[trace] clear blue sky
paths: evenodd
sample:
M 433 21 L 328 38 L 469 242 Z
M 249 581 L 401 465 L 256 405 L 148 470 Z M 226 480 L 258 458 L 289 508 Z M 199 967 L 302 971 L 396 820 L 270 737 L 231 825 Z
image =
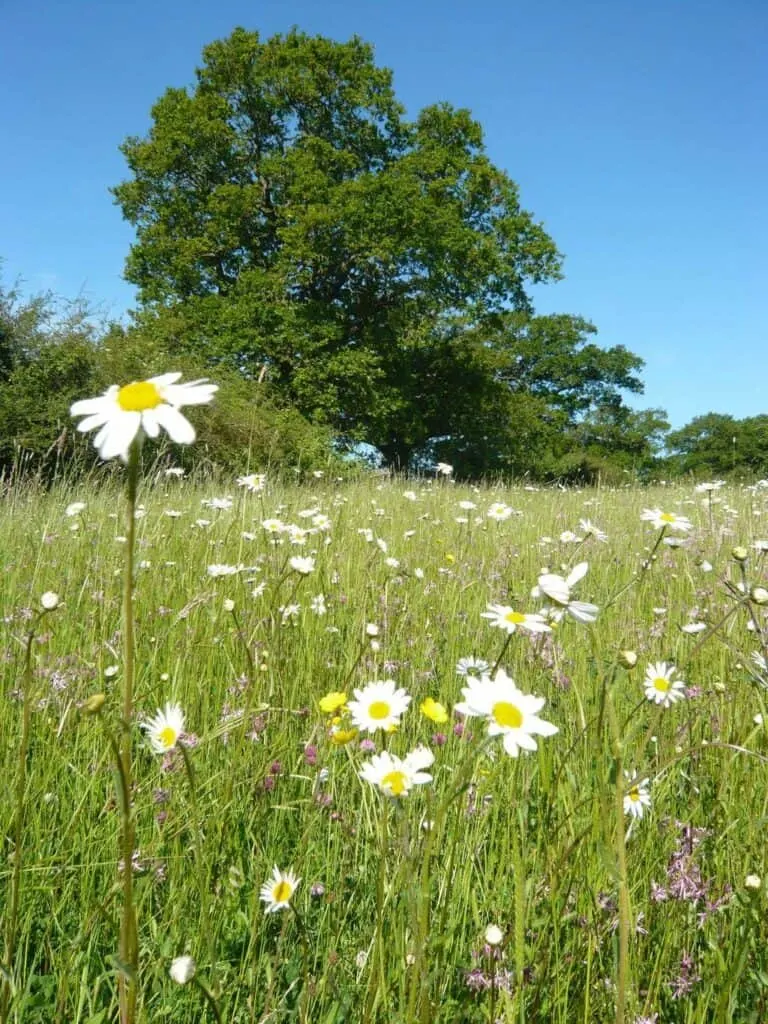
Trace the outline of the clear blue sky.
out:
M 566 257 L 564 282 L 535 291 L 538 310 L 579 313 L 595 321 L 604 345 L 622 343 L 645 359 L 646 394 L 635 405 L 666 407 L 675 426 L 710 410 L 745 416 L 768 411 L 768 202 L 768 61 L 768 0 L 321 0 L 39 0 L 1 0 L 0 5 L 0 246 L 6 285 L 21 275 L 29 292 L 49 288 L 69 297 L 82 291 L 117 317 L 133 304 L 133 290 L 120 277 L 132 237 L 107 189 L 127 175 L 118 147 L 125 136 L 147 131 L 150 106 L 166 87 L 189 84 L 204 45 L 241 25 L 269 36 L 293 26 L 343 40 L 356 33 L 376 46 L 377 62 L 393 68 L 396 93 L 411 113 L 438 99 L 469 108 L 484 126 L 489 155 L 519 183 L 524 205 L 543 222 Z

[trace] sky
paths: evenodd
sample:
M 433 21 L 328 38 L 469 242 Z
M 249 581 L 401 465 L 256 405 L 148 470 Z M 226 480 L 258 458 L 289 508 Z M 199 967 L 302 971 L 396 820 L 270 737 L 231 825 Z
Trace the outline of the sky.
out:
M 108 191 L 128 175 L 119 147 L 124 138 L 148 132 L 151 106 L 167 88 L 192 84 L 203 46 L 241 25 L 266 37 L 293 27 L 343 41 L 356 34 L 374 45 L 377 62 L 393 69 L 395 92 L 410 115 L 438 100 L 469 108 L 483 126 L 488 155 L 520 185 L 522 205 L 543 223 L 565 257 L 565 280 L 532 290 L 538 312 L 578 313 L 597 325 L 599 344 L 622 344 L 644 359 L 645 394 L 630 404 L 666 409 L 675 428 L 710 410 L 743 417 L 768 412 L 768 203 L 765 196 L 768 179 L 768 2 L 764 0 L 340 0 L 37 0 L 0 0 L 0 255 L 6 287 L 20 279 L 27 294 L 49 289 L 65 297 L 84 295 L 115 319 L 135 305 L 134 290 L 121 276 L 133 235 Z

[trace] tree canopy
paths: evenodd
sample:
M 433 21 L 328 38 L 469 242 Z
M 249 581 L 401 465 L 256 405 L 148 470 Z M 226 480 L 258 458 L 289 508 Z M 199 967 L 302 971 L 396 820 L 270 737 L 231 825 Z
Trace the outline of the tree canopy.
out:
M 621 390 L 641 391 L 640 360 L 620 346 L 604 349 L 587 340 L 595 328 L 578 316 L 535 317 L 528 288 L 561 277 L 561 257 L 548 233 L 521 204 L 518 186 L 485 153 L 482 129 L 469 112 L 438 102 L 408 120 L 393 91 L 391 71 L 376 66 L 372 48 L 358 38 L 341 43 L 295 31 L 265 39 L 239 28 L 228 38 L 206 46 L 193 88 L 170 88 L 155 104 L 147 137 L 127 139 L 122 148 L 132 176 L 114 189 L 116 200 L 138 236 L 127 260 L 126 275 L 139 289 L 138 324 L 176 351 L 188 351 L 211 365 L 230 365 L 246 376 L 266 376 L 276 395 L 312 422 L 327 425 L 341 441 L 375 444 L 389 463 L 405 469 L 415 457 L 441 448 L 452 452 L 467 472 L 518 468 L 523 450 L 534 451 L 529 435 L 560 432 L 600 405 L 621 403 Z

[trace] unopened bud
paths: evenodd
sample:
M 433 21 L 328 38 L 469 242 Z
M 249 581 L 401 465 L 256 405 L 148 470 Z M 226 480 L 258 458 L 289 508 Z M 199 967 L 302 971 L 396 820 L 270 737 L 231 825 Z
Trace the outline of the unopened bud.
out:
M 52 591 L 48 591 L 43 593 L 40 599 L 41 604 L 44 610 L 49 611 L 56 609 L 58 607 L 60 600 L 58 594 Z
M 618 660 L 620 665 L 626 669 L 629 670 L 633 669 L 636 665 L 638 660 L 638 656 L 636 652 L 632 650 L 624 650 L 619 653 Z
M 500 945 L 504 937 L 503 931 L 496 924 L 490 924 L 486 929 L 484 935 L 486 943 L 490 946 L 494 947 Z
M 90 696 L 84 703 L 82 707 L 83 712 L 87 714 L 95 715 L 100 714 L 106 700 L 104 693 L 98 693 Z
M 752 602 L 758 605 L 764 605 L 768 604 L 768 589 L 760 586 L 753 586 L 750 592 L 750 598 Z
M 762 884 L 760 876 L 753 874 L 749 874 L 745 879 L 744 883 L 745 887 L 752 890 L 756 890 L 760 889 Z
M 225 599 L 223 603 L 223 607 L 226 612 L 230 612 L 234 611 L 235 605 L 234 600 L 230 599 Z
M 179 985 L 187 984 L 194 977 L 196 970 L 196 964 L 194 960 L 191 956 L 185 955 L 174 959 L 169 970 L 170 977 Z
M 733 559 L 739 562 L 745 562 L 748 557 L 748 549 L 742 546 L 737 546 L 732 549 L 731 555 Z

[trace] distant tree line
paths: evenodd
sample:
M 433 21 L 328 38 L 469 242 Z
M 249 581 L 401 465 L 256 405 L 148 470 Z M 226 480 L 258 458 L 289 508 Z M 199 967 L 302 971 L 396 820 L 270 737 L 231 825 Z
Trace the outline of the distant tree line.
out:
M 291 471 L 333 467 L 337 472 L 345 465 L 338 439 L 328 427 L 310 422 L 266 381 L 245 376 L 224 364 L 214 368 L 162 346 L 142 328 L 103 323 L 81 302 L 64 303 L 49 295 L 24 298 L 17 289 L 0 287 L 0 477 L 22 470 L 50 476 L 57 470 L 86 471 L 96 463 L 92 447 L 74 431 L 68 407 L 78 398 L 103 392 L 111 383 L 128 381 L 175 368 L 195 377 L 208 372 L 222 385 L 216 401 L 197 420 L 200 444 L 172 451 L 174 461 L 189 468 L 200 463 L 240 472 L 249 453 L 251 467 Z M 602 402 L 574 413 L 562 394 L 549 396 L 530 370 L 525 384 L 517 389 L 514 416 L 476 423 L 477 446 L 463 437 L 443 438 L 418 450 L 409 467 L 429 472 L 438 457 L 452 462 L 459 477 L 478 479 L 483 477 L 593 483 L 599 480 L 612 484 L 677 477 L 750 479 L 768 475 L 768 415 L 740 419 L 714 412 L 697 417 L 680 430 L 670 431 L 663 409 L 633 410 L 620 401 Z M 457 400 L 464 401 L 469 386 L 456 380 Z
M 240 28 L 205 48 L 192 88 L 169 88 L 154 107 L 147 137 L 127 139 L 122 148 L 131 176 L 114 189 L 115 201 L 137 234 L 126 263 L 126 278 L 138 288 L 139 305 L 128 325 L 98 325 L 78 303 L 58 312 L 50 297 L 23 300 L 13 289 L 0 293 L 0 464 L 7 469 L 24 450 L 36 463 L 71 457 L 79 450 L 66 414 L 71 400 L 115 382 L 176 368 L 213 376 L 224 386 L 195 452 L 214 463 L 241 465 L 247 449 L 258 464 L 301 465 L 373 451 L 395 471 L 422 470 L 439 460 L 452 463 L 458 476 L 618 482 L 674 472 L 701 474 L 761 473 L 768 453 L 764 418 L 740 421 L 710 413 L 673 434 L 662 409 L 632 410 L 624 396 L 642 392 L 642 360 L 622 346 L 598 346 L 593 324 L 575 314 L 536 315 L 527 288 L 561 278 L 562 259 L 548 233 L 520 203 L 518 186 L 485 153 L 482 129 L 468 111 L 434 103 L 409 120 L 393 92 L 391 72 L 375 65 L 372 48 L 356 37 L 344 44 L 294 31 L 263 40 Z

